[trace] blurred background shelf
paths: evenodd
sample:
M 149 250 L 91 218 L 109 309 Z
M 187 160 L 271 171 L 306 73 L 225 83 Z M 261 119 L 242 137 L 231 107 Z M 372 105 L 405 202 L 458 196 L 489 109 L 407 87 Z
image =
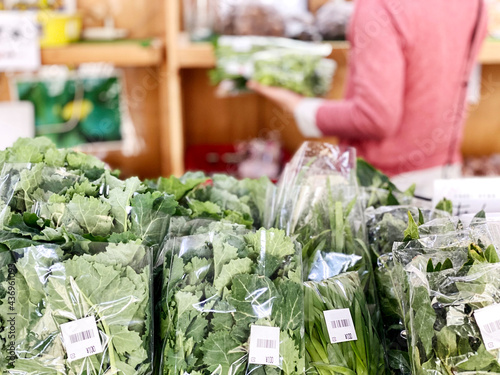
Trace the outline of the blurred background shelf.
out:
M 45 48 L 41 50 L 42 64 L 54 64 L 77 65 L 82 63 L 99 62 L 104 62 L 113 64 L 118 67 L 139 67 L 156 66 L 160 64 L 164 61 L 164 45 L 162 41 L 158 39 L 134 39 L 130 40 L 107 42 L 84 42 L 76 43 L 61 47 Z
M 479 58 L 479 62 L 483 64 L 500 64 L 500 40 L 496 39 L 487 39 L 483 45 Z
M 215 59 L 214 50 L 212 44 L 205 42 L 194 43 L 189 41 L 188 37 L 185 33 L 181 33 L 179 37 L 178 52 L 178 59 L 179 67 L 184 69 L 195 68 L 211 68 L 215 67 Z M 485 42 L 480 53 L 479 62 L 483 64 L 500 64 L 500 40 L 492 39 L 485 40 Z M 332 45 L 333 49 L 332 54 L 333 58 L 340 53 L 347 53 L 349 50 L 349 42 L 344 41 L 327 42 Z

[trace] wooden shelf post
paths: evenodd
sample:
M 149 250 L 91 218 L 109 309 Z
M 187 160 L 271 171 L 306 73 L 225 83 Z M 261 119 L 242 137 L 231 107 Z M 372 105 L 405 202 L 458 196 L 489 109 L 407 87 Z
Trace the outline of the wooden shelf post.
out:
M 168 104 L 167 112 L 168 122 L 162 127 L 161 140 L 162 168 L 162 175 L 172 174 L 178 176 L 184 173 L 184 142 L 181 89 L 181 81 L 178 48 L 180 29 L 180 23 L 179 19 L 180 11 L 180 0 L 166 0 L 166 48 L 167 52 L 166 73 L 166 79 L 162 81 L 163 98 L 167 97 L 167 102 L 164 102 L 164 106 Z

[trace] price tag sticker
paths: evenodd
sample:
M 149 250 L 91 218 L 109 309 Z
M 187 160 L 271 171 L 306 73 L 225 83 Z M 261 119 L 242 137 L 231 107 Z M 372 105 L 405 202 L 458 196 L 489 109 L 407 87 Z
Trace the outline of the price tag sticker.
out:
M 482 210 L 488 213 L 500 212 L 500 178 L 467 178 L 459 179 L 437 180 L 434 183 L 434 188 L 433 205 L 434 207 L 445 197 L 453 203 L 453 214 L 458 216 L 466 214 L 475 214 Z
M 327 326 L 328 332 L 330 339 L 331 343 L 338 343 L 357 340 L 357 336 L 351 314 L 349 309 L 338 309 L 334 310 L 328 310 L 323 312 Z
M 486 349 L 490 351 L 500 348 L 500 304 L 496 304 L 475 311 L 474 315 L 476 322 L 479 327 Z
M 98 331 L 95 319 L 93 316 L 63 324 L 60 326 L 62 337 L 62 341 L 67 353 L 69 362 L 84 358 L 93 355 L 103 352 L 103 350 Z
M 272 327 L 252 325 L 251 328 L 250 340 L 249 361 L 250 364 L 270 365 L 276 366 L 279 364 L 280 329 L 277 327 Z

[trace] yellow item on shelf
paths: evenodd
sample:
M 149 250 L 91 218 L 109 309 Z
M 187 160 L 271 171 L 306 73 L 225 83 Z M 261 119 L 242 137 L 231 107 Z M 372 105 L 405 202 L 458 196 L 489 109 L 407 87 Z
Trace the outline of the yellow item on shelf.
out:
M 47 47 L 62 46 L 79 40 L 82 28 L 82 20 L 80 15 L 71 15 L 50 11 L 40 11 L 38 14 L 38 20 L 41 30 L 40 44 L 42 48 Z

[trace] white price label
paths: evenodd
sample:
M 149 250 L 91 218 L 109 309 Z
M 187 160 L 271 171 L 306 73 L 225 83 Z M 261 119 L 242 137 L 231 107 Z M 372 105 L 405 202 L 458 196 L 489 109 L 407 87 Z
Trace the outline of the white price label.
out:
M 280 329 L 277 327 L 272 327 L 252 325 L 251 328 L 250 340 L 249 361 L 250 364 L 270 365 L 278 366 L 279 364 Z
M 500 304 L 496 304 L 475 311 L 474 316 L 476 320 L 477 325 L 479 326 L 483 341 L 487 350 L 494 350 L 500 348 Z
M 351 314 L 349 309 L 338 309 L 334 310 L 328 310 L 323 312 L 327 326 L 328 332 L 330 339 L 331 343 L 338 343 L 357 340 L 357 336 Z
M 60 326 L 62 337 L 62 341 L 67 353 L 69 362 L 93 355 L 103 352 L 103 350 L 96 323 L 95 318 L 93 316 L 89 317 L 63 324 Z
M 35 12 L 0 11 L 0 71 L 30 71 L 38 69 L 41 65 L 38 23 Z
M 438 202 L 444 198 L 450 199 L 453 204 L 454 215 L 475 214 L 483 209 L 487 213 L 500 212 L 500 178 L 465 178 L 461 179 L 437 180 L 434 183 L 433 206 L 436 206 Z

